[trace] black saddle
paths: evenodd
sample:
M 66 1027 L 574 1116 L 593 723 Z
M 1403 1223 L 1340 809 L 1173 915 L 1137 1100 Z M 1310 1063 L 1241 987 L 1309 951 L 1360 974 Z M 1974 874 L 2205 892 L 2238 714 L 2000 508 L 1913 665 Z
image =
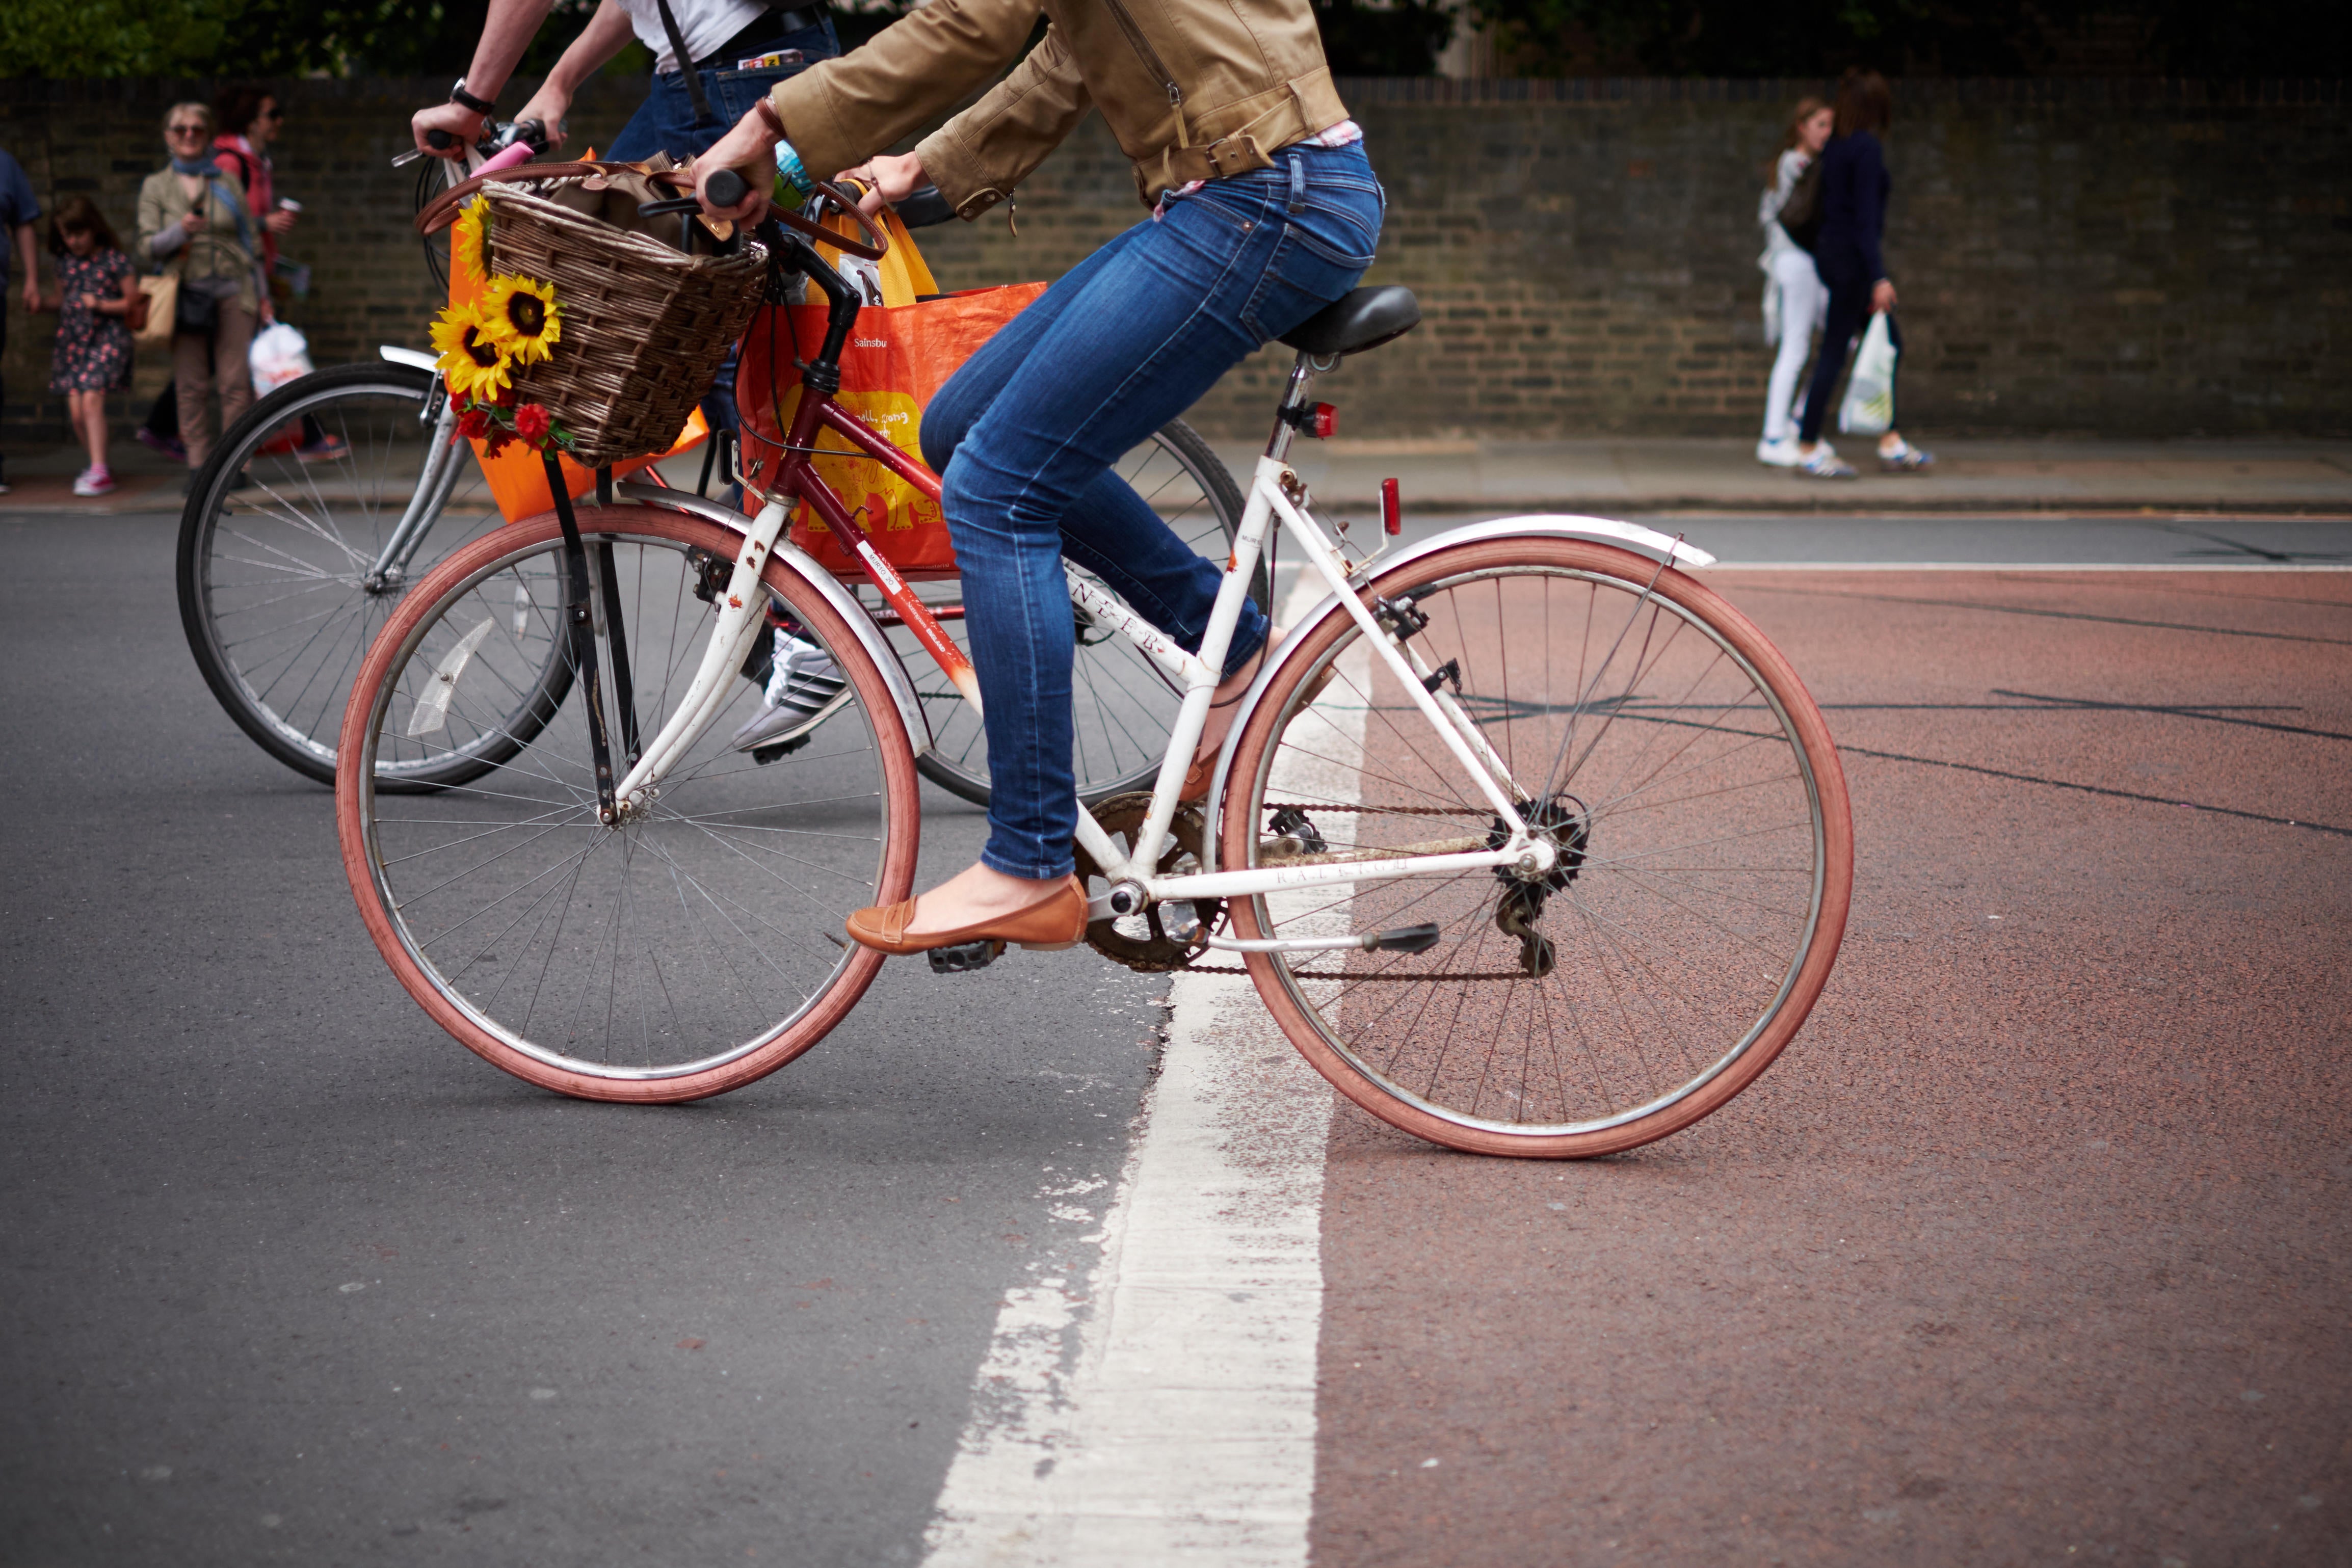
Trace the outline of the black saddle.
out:
M 1420 322 L 1421 314 L 1415 296 L 1409 287 L 1393 285 L 1358 288 L 1336 301 L 1280 339 L 1284 344 L 1316 357 L 1354 354 L 1378 346 L 1402 335 Z

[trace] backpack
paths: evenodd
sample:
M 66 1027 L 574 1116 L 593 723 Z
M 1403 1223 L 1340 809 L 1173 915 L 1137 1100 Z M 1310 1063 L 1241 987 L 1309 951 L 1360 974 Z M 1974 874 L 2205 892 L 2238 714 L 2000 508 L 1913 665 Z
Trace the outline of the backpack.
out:
M 1800 174 L 1776 218 L 1793 243 L 1810 254 L 1814 251 L 1824 217 L 1821 173 L 1824 159 L 1815 156 Z

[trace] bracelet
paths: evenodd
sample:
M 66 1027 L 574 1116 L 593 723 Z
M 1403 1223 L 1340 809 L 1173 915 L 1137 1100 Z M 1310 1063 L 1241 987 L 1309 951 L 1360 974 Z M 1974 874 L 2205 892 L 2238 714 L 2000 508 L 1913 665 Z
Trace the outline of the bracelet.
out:
M 781 142 L 788 140 L 782 121 L 767 96 L 763 95 L 754 100 L 754 108 L 763 120 L 774 138 Z
M 464 78 L 460 78 L 450 90 L 449 100 L 467 108 L 478 115 L 488 117 L 495 112 L 495 101 L 479 98 L 467 90 Z

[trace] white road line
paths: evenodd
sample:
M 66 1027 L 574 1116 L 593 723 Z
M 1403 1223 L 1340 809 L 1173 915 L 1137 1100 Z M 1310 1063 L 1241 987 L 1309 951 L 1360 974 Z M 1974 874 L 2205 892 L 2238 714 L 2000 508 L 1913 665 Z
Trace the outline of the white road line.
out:
M 974 1387 L 973 1407 L 927 1534 L 927 1564 L 1062 1568 L 1196 1563 L 1222 1568 L 1298 1568 L 1306 1563 L 1315 1469 L 1317 1357 L 1321 1317 L 1320 1201 L 1332 1094 L 1271 1022 L 1245 977 L 1183 974 L 1173 977 L 1174 1017 L 1165 1057 L 1103 1229 L 1091 1238 L 1102 1249 L 1081 1291 L 1055 1278 L 1008 1293 Z M 1339 681 L 1318 711 L 1360 748 L 1365 716 Z M 1287 781 L 1353 802 L 1358 780 L 1348 777 Z M 1311 580 L 1292 590 L 1283 620 L 1302 613 L 1322 592 Z M 1345 929 L 1345 907 L 1328 917 Z

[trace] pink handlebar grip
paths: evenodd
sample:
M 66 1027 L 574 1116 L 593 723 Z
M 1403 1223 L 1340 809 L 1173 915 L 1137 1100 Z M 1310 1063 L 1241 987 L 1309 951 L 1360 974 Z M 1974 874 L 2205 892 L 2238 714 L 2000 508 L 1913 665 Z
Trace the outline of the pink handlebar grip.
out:
M 527 162 L 534 156 L 534 151 L 528 142 L 519 141 L 484 162 L 474 172 L 477 176 L 496 172 Z

